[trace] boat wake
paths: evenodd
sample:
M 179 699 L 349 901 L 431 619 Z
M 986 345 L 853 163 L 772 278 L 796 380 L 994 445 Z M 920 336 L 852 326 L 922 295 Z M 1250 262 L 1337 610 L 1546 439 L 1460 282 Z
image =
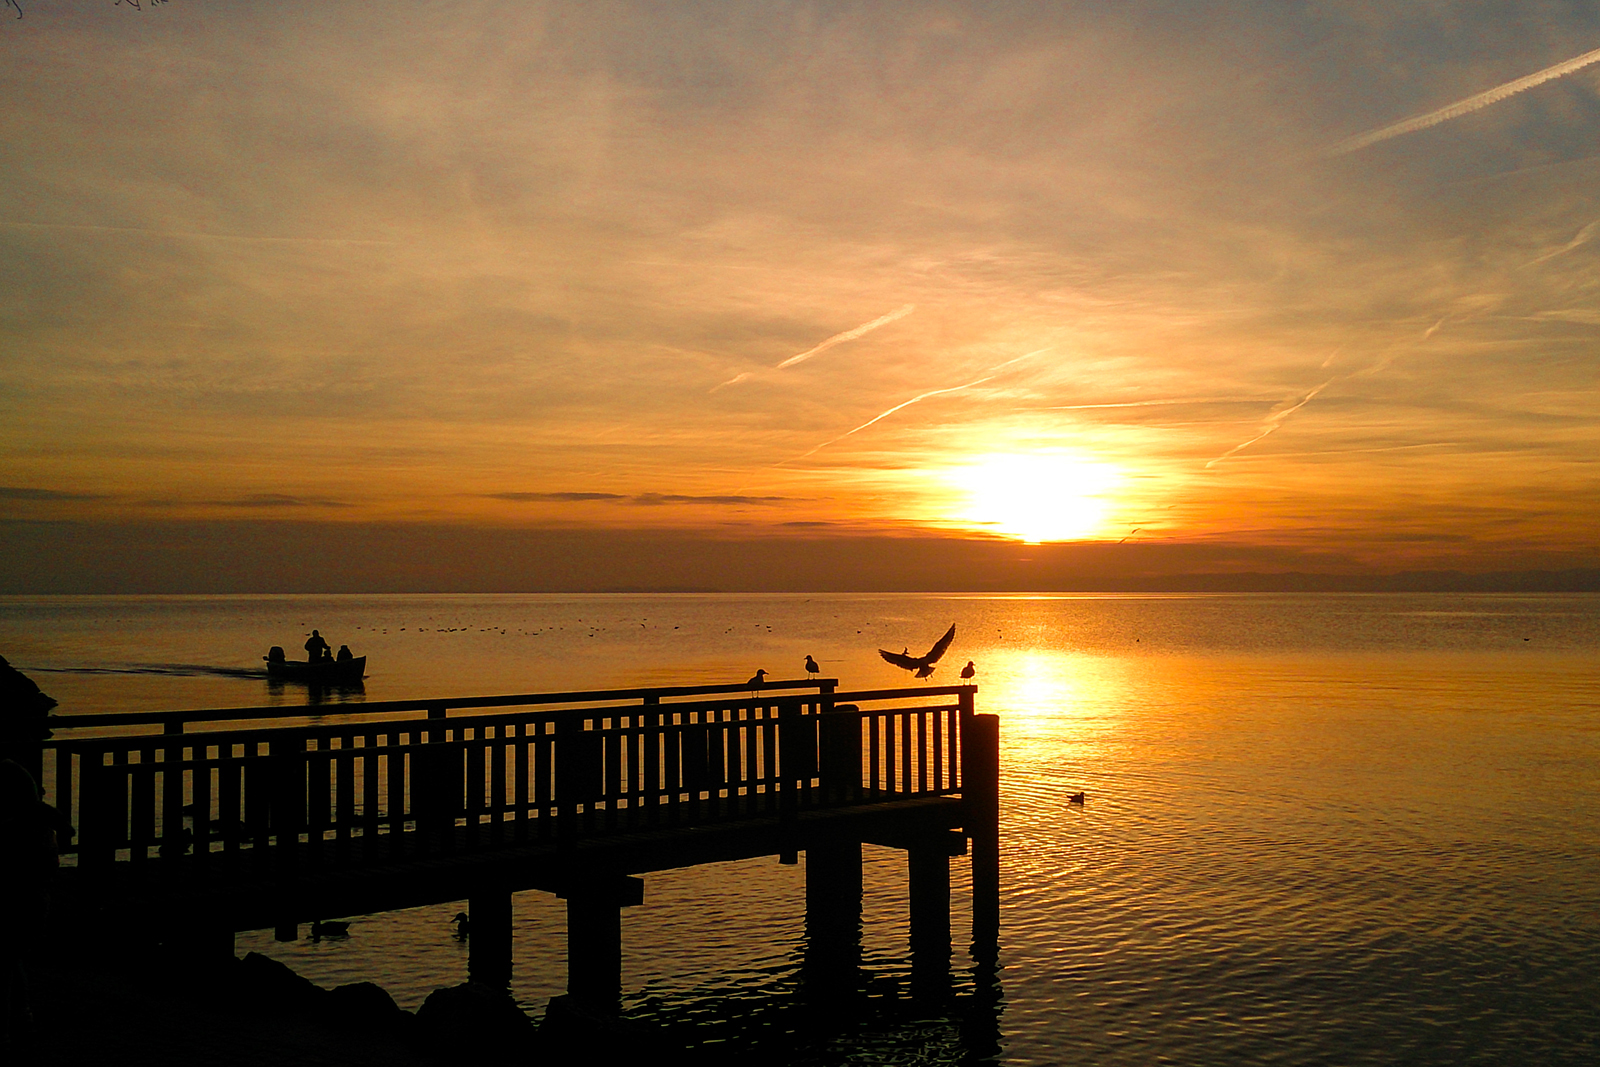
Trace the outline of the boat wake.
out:
M 80 666 L 27 668 L 42 673 L 138 675 L 151 675 L 185 677 L 216 676 L 250 679 L 263 679 L 267 677 L 265 668 L 245 668 L 192 664 L 127 664 L 111 666 Z

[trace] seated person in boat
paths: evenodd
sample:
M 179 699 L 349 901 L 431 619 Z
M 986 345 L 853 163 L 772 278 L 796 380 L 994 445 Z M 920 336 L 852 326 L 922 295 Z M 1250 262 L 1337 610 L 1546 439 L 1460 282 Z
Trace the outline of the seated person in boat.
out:
M 337 662 L 344 663 L 353 660 L 353 655 L 347 645 L 341 645 L 336 657 Z

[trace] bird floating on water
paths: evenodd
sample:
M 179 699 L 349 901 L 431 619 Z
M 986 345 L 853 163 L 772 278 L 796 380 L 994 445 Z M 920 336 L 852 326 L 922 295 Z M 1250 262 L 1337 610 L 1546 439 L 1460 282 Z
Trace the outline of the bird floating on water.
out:
M 1080 805 L 1084 804 L 1086 797 L 1085 792 L 1080 792 L 1069 794 L 1067 798 L 1068 803 Z
M 960 676 L 963 680 L 971 680 L 975 675 L 975 665 L 973 661 L 969 660 L 965 667 L 962 670 Z
M 811 655 L 807 655 L 805 659 L 805 667 L 808 677 L 814 676 L 820 673 L 820 667 Z
M 350 921 L 336 921 L 314 920 L 311 924 L 310 932 L 313 940 L 319 940 L 324 937 L 344 936 L 348 934 Z
M 918 657 L 910 657 L 906 651 L 896 654 L 880 648 L 880 656 L 889 663 L 914 672 L 916 678 L 927 678 L 935 671 L 934 665 L 948 649 L 955 636 L 955 625 L 953 624 L 925 655 Z

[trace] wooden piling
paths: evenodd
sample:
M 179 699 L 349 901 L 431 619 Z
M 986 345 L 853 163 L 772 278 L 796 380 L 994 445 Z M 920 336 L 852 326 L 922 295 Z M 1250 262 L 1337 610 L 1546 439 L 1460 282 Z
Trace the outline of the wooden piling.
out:
M 808 984 L 825 989 L 854 988 L 861 958 L 862 870 L 862 846 L 858 840 L 830 840 L 812 843 L 806 853 L 806 945 L 805 968 Z
M 617 876 L 589 876 L 572 881 L 558 894 L 567 900 L 568 930 L 568 995 L 591 1011 L 614 1015 L 620 1009 L 622 958 L 621 913 L 623 908 L 643 903 L 643 883 L 642 879 Z
M 998 951 L 1000 884 L 999 819 L 999 718 L 992 715 L 963 714 L 963 795 L 965 803 L 966 832 L 971 842 L 971 863 L 973 890 L 973 920 L 972 939 L 974 957 L 981 960 L 992 958 Z

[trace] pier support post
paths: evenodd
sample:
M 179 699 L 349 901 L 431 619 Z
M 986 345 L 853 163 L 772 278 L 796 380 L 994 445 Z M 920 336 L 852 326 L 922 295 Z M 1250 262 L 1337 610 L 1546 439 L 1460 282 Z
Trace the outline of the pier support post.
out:
M 812 843 L 806 851 L 806 919 L 807 941 L 805 969 L 814 989 L 836 993 L 854 990 L 861 957 L 862 847 L 859 841 L 831 840 Z
M 281 870 L 291 871 L 297 867 L 299 854 L 299 836 L 305 830 L 307 821 L 306 802 L 306 740 L 297 730 L 287 737 L 274 737 L 269 745 L 269 764 L 272 784 L 269 815 L 271 831 L 276 839 L 274 857 Z
M 828 705 L 818 719 L 820 765 L 818 769 L 822 804 L 835 805 L 860 802 L 862 790 L 862 731 L 859 705 L 851 704 Z
M 914 980 L 929 991 L 947 988 L 950 970 L 951 948 L 949 856 L 965 853 L 965 841 L 956 835 L 938 834 L 911 843 L 907 848 L 910 932 L 910 943 Z
M 614 1015 L 620 1008 L 622 959 L 621 909 L 642 904 L 644 883 L 638 878 L 614 876 L 585 878 L 572 882 L 559 895 L 567 900 L 568 930 L 568 995 L 591 1011 Z
M 511 979 L 513 918 L 511 893 L 503 887 L 484 887 L 470 894 L 468 902 L 470 929 L 468 940 L 468 973 L 471 981 L 499 987 L 508 987 Z
M 979 962 L 992 962 L 998 955 L 1000 879 L 999 832 L 999 721 L 997 716 L 970 714 L 971 696 L 962 694 L 963 792 L 966 807 L 965 830 L 971 841 L 971 863 L 973 890 L 972 954 Z

